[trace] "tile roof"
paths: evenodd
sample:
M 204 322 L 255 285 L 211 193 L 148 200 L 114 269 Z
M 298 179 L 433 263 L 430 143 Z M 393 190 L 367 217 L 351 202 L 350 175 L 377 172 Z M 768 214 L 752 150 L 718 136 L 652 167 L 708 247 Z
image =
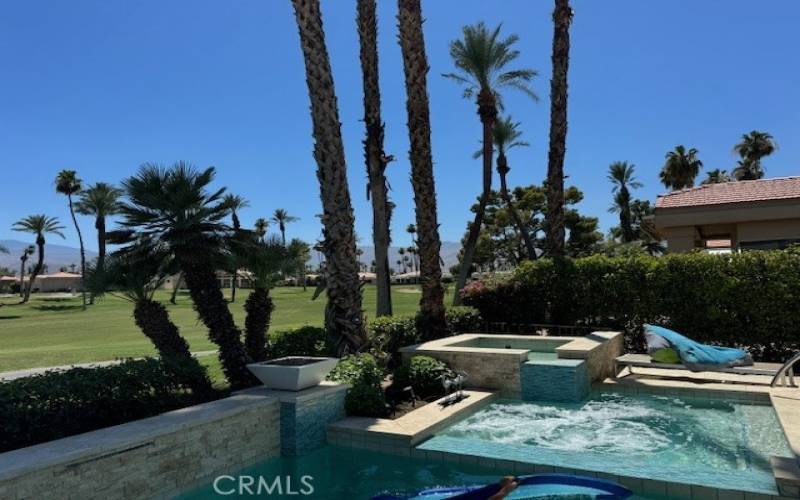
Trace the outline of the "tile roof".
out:
M 661 195 L 656 199 L 656 208 L 672 208 L 741 203 L 787 199 L 800 199 L 800 176 L 712 184 L 702 185 Z

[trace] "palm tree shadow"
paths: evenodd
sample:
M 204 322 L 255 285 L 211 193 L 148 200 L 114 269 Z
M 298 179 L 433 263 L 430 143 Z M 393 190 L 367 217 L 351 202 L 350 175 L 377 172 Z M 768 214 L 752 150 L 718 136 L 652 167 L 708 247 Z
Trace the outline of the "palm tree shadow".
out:
M 83 306 L 79 305 L 37 305 L 32 308 L 39 311 L 66 311 L 79 309 Z
M 12 315 L 8 316 L 0 316 L 0 321 L 5 320 L 10 320 L 19 319 L 23 316 L 17 315 Z
M 56 302 L 58 303 L 63 302 L 67 302 L 73 300 L 72 298 L 42 298 L 38 300 L 41 302 Z

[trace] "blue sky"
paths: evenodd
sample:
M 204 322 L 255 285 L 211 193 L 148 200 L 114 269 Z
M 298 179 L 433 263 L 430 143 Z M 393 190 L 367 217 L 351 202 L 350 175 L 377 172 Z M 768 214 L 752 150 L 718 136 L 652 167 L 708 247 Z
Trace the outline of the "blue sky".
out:
M 246 225 L 281 206 L 302 219 L 288 228 L 290 235 L 313 240 L 320 234 L 315 214 L 320 211 L 302 57 L 290 0 L 36 1 L 4 3 L 0 24 L 0 180 L 0 239 L 30 237 L 9 230 L 13 220 L 35 212 L 67 218 L 64 199 L 53 192 L 53 176 L 62 168 L 76 169 L 85 181 L 120 181 L 145 161 L 169 163 L 180 159 L 219 168 L 218 182 L 249 199 L 252 206 L 241 215 Z M 698 148 L 707 169 L 733 167 L 732 147 L 742 133 L 758 128 L 773 133 L 781 148 L 764 163 L 769 177 L 800 174 L 800 70 L 796 51 L 800 44 L 800 1 L 779 0 L 763 3 L 741 0 L 575 0 L 570 73 L 569 128 L 566 163 L 568 181 L 585 191 L 582 212 L 599 217 L 604 231 L 617 221 L 607 212 L 611 188 L 605 177 L 608 164 L 618 159 L 633 162 L 644 186 L 635 196 L 653 200 L 663 189 L 657 177 L 665 152 L 678 144 Z M 507 110 L 519 121 L 532 148 L 516 150 L 510 158 L 512 184 L 539 183 L 546 173 L 551 35 L 551 1 L 427 0 L 423 2 L 428 57 L 434 155 L 442 239 L 456 241 L 461 235 L 480 184 L 480 163 L 470 157 L 477 147 L 480 129 L 474 103 L 461 98 L 461 89 L 439 75 L 452 69 L 447 42 L 459 36 L 461 26 L 481 20 L 520 35 L 518 64 L 539 70 L 534 86 L 542 99 L 537 103 L 510 91 L 505 95 Z M 363 244 L 371 243 L 371 213 L 365 197 L 361 87 L 354 0 L 323 0 L 323 14 L 339 104 L 358 233 Z M 379 1 L 380 64 L 387 151 L 399 159 L 389 167 L 392 200 L 398 205 L 393 223 L 396 243 L 408 243 L 402 229 L 414 219 L 410 182 L 402 66 L 396 38 L 396 1 Z M 92 220 L 80 220 L 93 249 Z M 72 229 L 68 231 L 68 243 L 76 242 Z

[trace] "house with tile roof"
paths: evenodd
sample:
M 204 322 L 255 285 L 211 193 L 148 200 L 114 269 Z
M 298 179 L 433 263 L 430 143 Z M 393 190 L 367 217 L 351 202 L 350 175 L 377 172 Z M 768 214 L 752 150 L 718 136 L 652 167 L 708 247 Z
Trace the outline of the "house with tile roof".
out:
M 667 242 L 668 252 L 685 252 L 695 249 L 703 249 L 712 253 L 752 249 L 776 249 L 800 242 L 800 176 L 711 184 L 680 190 L 661 195 L 657 199 L 653 219 L 655 227 Z

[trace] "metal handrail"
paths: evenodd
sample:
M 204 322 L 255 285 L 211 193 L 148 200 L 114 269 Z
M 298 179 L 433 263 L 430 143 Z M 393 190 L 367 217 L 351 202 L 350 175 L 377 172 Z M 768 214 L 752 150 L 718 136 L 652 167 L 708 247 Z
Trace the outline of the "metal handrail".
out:
M 773 377 L 769 387 L 775 387 L 779 380 L 781 386 L 786 386 L 786 378 L 788 375 L 789 381 L 789 386 L 795 386 L 794 377 L 794 370 L 793 365 L 799 361 L 800 361 L 800 352 L 797 353 L 780 367 Z

